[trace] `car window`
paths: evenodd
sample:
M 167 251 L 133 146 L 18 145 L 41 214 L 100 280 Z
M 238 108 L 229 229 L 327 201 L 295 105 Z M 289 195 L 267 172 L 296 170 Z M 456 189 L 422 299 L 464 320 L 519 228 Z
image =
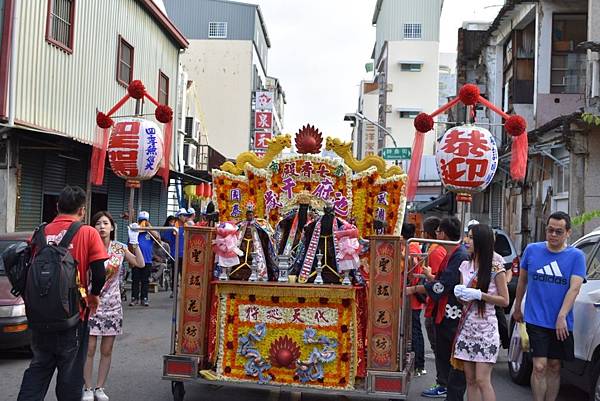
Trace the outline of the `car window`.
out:
M 600 254 L 599 252 L 595 252 L 595 253 L 589 264 L 588 270 L 587 273 L 587 279 L 590 280 L 599 280 L 600 278 Z
M 494 245 L 495 251 L 495 252 L 502 256 L 503 257 L 509 256 L 512 254 L 512 250 L 509 242 L 507 238 L 507 237 L 502 234 L 496 232 L 495 247 Z
M 584 253 L 586 258 L 586 261 L 588 261 L 591 253 L 596 243 L 596 241 L 587 241 L 577 245 L 576 247 Z

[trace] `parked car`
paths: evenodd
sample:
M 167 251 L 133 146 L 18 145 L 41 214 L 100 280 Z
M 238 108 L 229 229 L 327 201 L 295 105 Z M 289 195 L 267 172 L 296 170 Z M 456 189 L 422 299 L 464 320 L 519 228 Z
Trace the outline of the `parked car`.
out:
M 495 237 L 495 252 L 504 258 L 504 266 L 506 270 L 511 270 L 512 274 L 512 279 L 508 282 L 509 298 L 509 304 L 505 310 L 508 314 L 510 310 L 516 294 L 516 289 L 519 273 L 519 266 L 520 260 L 513 242 L 512 241 L 506 232 L 500 229 L 494 229 Z
M 561 378 L 565 378 L 569 382 L 589 393 L 590 400 L 600 400 L 600 228 L 573 242 L 573 246 L 583 251 L 586 257 L 586 265 L 587 279 L 582 286 L 579 294 L 575 301 L 573 309 L 574 317 L 574 324 L 573 331 L 575 360 L 563 363 Z M 522 385 L 529 384 L 532 367 L 532 360 L 529 353 L 524 353 L 521 363 L 508 362 L 511 379 L 516 383 Z M 511 318 L 511 334 L 514 327 L 514 322 Z M 524 308 L 525 300 L 521 306 Z
M 10 292 L 12 287 L 0 263 L 0 350 L 10 349 L 24 347 L 28 347 L 31 342 L 31 334 L 28 328 L 27 320 L 24 303 L 22 297 L 14 297 Z M 18 242 L 25 241 L 31 236 L 32 232 L 17 232 L 19 233 L 0 234 L 0 254 L 9 246 Z

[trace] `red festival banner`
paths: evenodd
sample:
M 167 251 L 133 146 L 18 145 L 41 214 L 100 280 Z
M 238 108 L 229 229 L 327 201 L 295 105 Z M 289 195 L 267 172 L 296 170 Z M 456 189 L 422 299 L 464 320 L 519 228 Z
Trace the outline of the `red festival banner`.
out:
M 181 277 L 182 283 L 179 297 L 181 307 L 179 311 L 176 353 L 181 354 L 189 354 L 200 357 L 200 365 L 203 366 L 207 358 L 207 335 L 209 316 L 209 306 L 206 301 L 209 297 L 208 293 L 213 275 L 213 262 L 214 258 L 211 245 L 214 237 L 214 229 L 206 227 L 184 227 L 184 259 Z

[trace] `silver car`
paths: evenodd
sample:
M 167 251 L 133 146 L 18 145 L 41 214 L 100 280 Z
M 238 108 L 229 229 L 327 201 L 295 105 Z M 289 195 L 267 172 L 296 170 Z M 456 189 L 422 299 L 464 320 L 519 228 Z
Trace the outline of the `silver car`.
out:
M 573 331 L 575 360 L 570 362 L 563 362 L 563 368 L 561 372 L 561 378 L 565 378 L 569 382 L 588 392 L 591 400 L 600 400 L 600 265 L 600 227 L 576 241 L 573 246 L 583 251 L 586 257 L 586 263 L 587 279 L 582 286 L 573 308 L 574 318 L 574 324 Z M 512 380 L 519 384 L 528 384 L 531 376 L 532 364 L 530 355 L 524 354 L 521 363 L 509 362 L 509 370 Z M 514 325 L 511 318 L 511 333 Z M 522 308 L 524 307 L 525 301 L 523 301 Z

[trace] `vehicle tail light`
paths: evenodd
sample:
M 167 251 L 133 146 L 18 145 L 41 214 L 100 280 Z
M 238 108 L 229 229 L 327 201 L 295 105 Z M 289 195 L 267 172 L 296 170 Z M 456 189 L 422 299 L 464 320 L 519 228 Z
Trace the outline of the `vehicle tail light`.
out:
M 167 355 L 163 357 L 163 378 L 175 377 L 176 378 L 193 378 L 197 377 L 198 365 L 198 358 L 175 355 Z
M 28 325 L 26 324 L 20 324 L 16 325 L 9 325 L 4 327 L 3 330 L 6 333 L 15 333 L 25 331 L 28 329 Z
M 512 264 L 511 270 L 512 270 L 513 277 L 517 277 L 519 276 L 520 268 L 520 260 L 518 256 L 513 259 Z

